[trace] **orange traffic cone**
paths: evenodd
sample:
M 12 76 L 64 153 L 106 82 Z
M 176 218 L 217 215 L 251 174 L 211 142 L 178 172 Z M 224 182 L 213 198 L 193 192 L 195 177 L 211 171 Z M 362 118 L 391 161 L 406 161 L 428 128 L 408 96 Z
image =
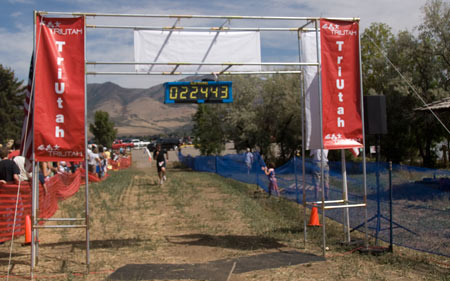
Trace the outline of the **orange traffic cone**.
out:
M 28 245 L 31 244 L 32 239 L 31 236 L 32 236 L 31 229 L 31 219 L 29 215 L 28 214 L 25 218 L 25 241 L 24 245 Z
M 319 221 L 318 210 L 316 206 L 313 206 L 311 212 L 310 220 L 308 226 L 321 226 Z

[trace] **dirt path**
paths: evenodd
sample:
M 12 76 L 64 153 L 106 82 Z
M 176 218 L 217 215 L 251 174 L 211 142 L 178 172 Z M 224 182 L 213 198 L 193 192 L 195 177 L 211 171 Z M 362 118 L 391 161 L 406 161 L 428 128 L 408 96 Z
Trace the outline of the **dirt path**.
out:
M 155 210 L 161 210 L 152 217 L 148 218 L 142 228 L 155 230 L 150 233 L 151 239 L 157 243 L 156 249 L 150 256 L 146 256 L 145 262 L 130 263 L 118 269 L 108 277 L 114 280 L 181 279 L 207 280 L 248 280 L 243 273 L 285 266 L 292 264 L 307 263 L 324 259 L 320 257 L 302 254 L 279 243 L 256 236 L 250 229 L 247 222 L 236 209 L 234 200 L 219 190 L 217 186 L 209 185 L 207 189 L 202 189 L 198 183 L 203 179 L 184 176 L 189 172 L 169 168 L 168 181 L 161 186 L 157 185 L 156 173 L 152 174 L 156 168 L 150 166 L 135 152 L 133 158 L 137 166 L 147 170 L 152 176 L 147 175 L 136 178 L 134 186 L 138 182 L 154 182 L 151 207 Z M 124 205 L 132 205 L 137 199 L 132 196 L 122 198 Z M 175 192 L 180 189 L 184 192 Z

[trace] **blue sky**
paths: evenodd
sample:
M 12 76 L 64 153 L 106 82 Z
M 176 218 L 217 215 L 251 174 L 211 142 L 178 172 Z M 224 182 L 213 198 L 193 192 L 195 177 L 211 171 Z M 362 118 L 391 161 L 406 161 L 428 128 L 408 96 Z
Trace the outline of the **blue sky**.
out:
M 425 0 L 266 0 L 229 0 L 225 1 L 203 0 L 194 1 L 186 0 L 151 0 L 145 1 L 129 0 L 0 0 L 0 64 L 12 69 L 20 80 L 26 80 L 32 49 L 33 27 L 33 10 L 61 12 L 120 13 L 145 14 L 222 15 L 255 16 L 314 17 L 359 17 L 361 21 L 361 32 L 373 22 L 380 22 L 388 24 L 394 33 L 403 30 L 414 32 L 414 28 L 422 22 L 422 8 L 426 2 Z M 131 30 L 113 30 L 87 29 L 87 60 L 93 60 L 128 61 L 133 59 L 133 35 Z M 261 35 L 262 60 L 266 62 L 285 61 L 298 61 L 298 53 L 295 33 L 283 37 L 279 33 Z M 111 81 L 125 87 L 146 88 L 156 83 L 175 80 L 181 77 L 174 77 L 94 76 L 89 76 L 88 83 Z M 87 24 L 143 25 L 162 26 L 174 24 L 174 19 L 167 20 L 149 21 L 140 19 L 108 18 L 96 18 L 88 17 Z M 185 26 L 217 26 L 224 22 L 183 20 L 178 25 Z M 230 25 L 236 27 L 262 25 L 267 23 L 239 23 L 232 21 Z M 279 22 L 273 22 L 270 26 L 281 26 L 286 24 Z

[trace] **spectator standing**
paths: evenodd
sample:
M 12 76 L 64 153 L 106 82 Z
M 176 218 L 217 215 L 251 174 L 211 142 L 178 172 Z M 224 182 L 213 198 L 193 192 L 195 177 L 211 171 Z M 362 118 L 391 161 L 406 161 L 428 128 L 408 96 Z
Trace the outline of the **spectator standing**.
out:
M 92 173 L 96 173 L 96 168 L 99 161 L 99 158 L 97 152 L 96 154 L 96 150 L 98 153 L 97 147 L 94 145 L 93 144 L 90 150 L 89 147 L 87 151 L 88 161 L 88 171 Z
M 2 148 L 4 147 L 0 148 L 0 158 L 2 159 L 0 162 L 0 183 L 19 183 L 19 180 L 20 170 L 16 163 L 12 160 L 8 159 L 8 155 L 9 151 L 8 148 Z
M 105 157 L 107 160 L 111 159 L 111 154 L 110 150 L 106 147 L 104 147 L 104 153 Z
M 16 164 L 18 167 L 20 171 L 19 178 L 20 181 L 30 181 L 32 178 L 32 173 L 28 173 L 25 168 L 25 157 L 21 156 L 15 156 L 13 159 L 13 160 Z
M 250 174 L 250 170 L 251 171 L 254 159 L 254 156 L 250 149 L 251 148 L 247 148 L 247 150 L 245 154 L 245 163 L 247 167 L 248 174 Z
M 49 163 L 51 167 L 51 162 L 43 162 L 39 162 L 39 183 L 43 185 L 45 193 L 47 193 L 47 189 L 46 182 L 49 181 L 49 180 L 51 176 L 51 171 L 49 167 Z
M 97 172 L 99 178 L 101 178 L 106 174 L 107 164 L 107 159 L 105 154 L 103 145 L 99 145 L 98 148 L 98 154 L 100 161 L 98 166 L 99 168 Z
M 270 162 L 268 166 L 270 167 L 262 167 L 262 169 L 265 173 L 267 177 L 268 176 L 269 182 L 268 191 L 270 197 L 273 189 L 274 192 L 275 190 L 276 195 L 279 196 L 279 191 L 275 174 L 275 165 L 272 163 L 274 162 Z
M 323 160 L 322 157 L 321 149 L 312 149 L 310 152 L 310 156 L 312 157 L 313 167 L 313 183 L 315 191 L 315 201 L 317 201 L 319 197 L 319 192 L 321 189 L 321 161 L 323 166 L 324 179 L 325 199 L 327 201 L 329 193 L 329 177 L 328 154 L 329 150 L 323 148 Z
M 93 147 L 92 155 L 93 159 L 92 164 L 94 165 L 93 172 L 97 174 L 100 179 L 101 177 L 101 160 L 99 155 L 99 151 L 97 146 Z
M 42 174 L 42 175 L 46 182 L 47 181 L 50 179 L 51 175 L 51 171 L 49 163 L 51 164 L 51 162 L 39 162 L 39 173 Z

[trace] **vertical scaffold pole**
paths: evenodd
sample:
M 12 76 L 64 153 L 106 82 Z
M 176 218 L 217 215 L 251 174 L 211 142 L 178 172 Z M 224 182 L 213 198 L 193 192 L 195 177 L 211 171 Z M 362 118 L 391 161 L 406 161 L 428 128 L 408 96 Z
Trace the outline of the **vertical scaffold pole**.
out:
M 346 165 L 345 151 L 343 148 L 341 151 L 341 163 L 342 167 L 341 168 L 343 181 L 342 182 L 342 186 L 343 198 L 344 204 L 348 204 L 348 188 L 347 184 Z M 351 239 L 350 238 L 350 234 L 349 213 L 349 208 L 343 208 L 343 214 L 344 240 L 345 242 L 350 243 Z
M 325 202 L 324 179 L 324 164 L 323 166 L 324 158 L 324 151 L 323 134 L 322 101 L 322 94 L 321 71 L 321 60 L 319 48 L 320 47 L 319 36 L 319 26 L 318 22 L 320 19 L 315 20 L 316 43 L 317 61 L 318 65 L 317 68 L 319 95 L 319 106 L 320 128 L 320 141 L 321 157 L 320 161 L 321 177 L 322 199 L 321 205 L 322 215 L 322 232 L 323 252 L 323 256 L 327 255 L 326 254 L 326 235 L 325 212 Z
M 34 160 L 34 150 L 32 153 L 32 183 L 31 187 L 32 199 L 32 205 L 31 216 L 32 214 L 31 222 L 32 226 L 31 237 L 31 251 L 30 272 L 30 276 L 31 280 L 34 280 L 35 256 L 36 252 L 35 251 L 35 243 L 34 245 L 35 237 L 35 233 L 34 226 L 36 214 L 36 193 L 35 191 L 38 178 L 38 171 L 36 167 L 36 163 Z M 37 12 L 33 10 L 33 55 L 34 53 L 33 60 L 33 73 L 35 70 L 35 63 L 37 54 L 36 51 L 36 30 Z M 29 108 L 34 108 L 34 82 L 34 73 L 33 74 L 32 87 L 30 95 L 31 97 L 30 101 Z M 33 142 L 30 149 L 34 149 L 34 144 Z M 34 117 L 33 119 L 33 135 L 34 133 Z M 27 137 L 32 137 L 31 135 Z
M 392 161 L 389 161 L 389 210 L 390 216 L 389 220 L 390 230 L 389 249 L 390 252 L 393 252 L 393 215 L 392 202 L 393 198 L 392 183 Z
M 305 100 L 304 95 L 305 97 L 303 76 L 304 75 L 300 74 L 300 85 L 301 107 L 301 118 L 302 140 L 302 198 L 303 210 L 304 232 L 304 248 L 306 248 L 307 234 L 307 226 L 306 219 L 307 221 L 306 211 L 307 207 L 306 200 L 306 191 L 305 186 L 306 188 L 305 167 Z M 301 51 L 301 30 L 298 30 L 297 35 L 298 33 L 299 62 L 303 61 L 302 60 Z
M 89 186 L 88 167 L 88 163 L 87 146 L 88 142 L 87 129 L 87 76 L 85 73 L 85 102 L 84 107 L 85 112 L 84 116 L 85 124 L 85 188 L 85 214 L 86 236 L 86 272 L 88 275 L 90 268 L 90 249 L 89 244 L 90 239 L 89 234 L 89 225 L 90 227 L 89 218 Z M 86 16 L 84 15 L 84 53 L 85 69 L 86 67 Z
M 364 221 L 365 231 L 365 235 L 364 244 L 365 248 L 368 248 L 368 229 L 367 222 L 368 218 L 367 205 L 367 187 L 366 164 L 366 156 L 365 133 L 364 111 L 363 94 L 363 86 L 362 73 L 361 50 L 361 37 L 358 29 L 359 45 L 359 56 L 360 78 L 360 96 L 361 114 L 362 126 L 363 148 L 362 156 L 363 160 L 363 176 L 364 202 L 365 206 L 364 207 L 365 217 Z
M 32 180 L 31 190 L 32 194 L 32 202 L 31 221 L 31 225 L 32 223 L 31 230 L 31 268 L 30 272 L 31 274 L 31 278 L 33 281 L 33 277 L 34 269 L 36 264 L 35 261 L 36 261 L 35 240 L 36 235 L 34 225 L 35 225 L 36 211 L 36 188 L 38 177 L 37 163 L 33 160 L 32 175 L 33 173 Z

